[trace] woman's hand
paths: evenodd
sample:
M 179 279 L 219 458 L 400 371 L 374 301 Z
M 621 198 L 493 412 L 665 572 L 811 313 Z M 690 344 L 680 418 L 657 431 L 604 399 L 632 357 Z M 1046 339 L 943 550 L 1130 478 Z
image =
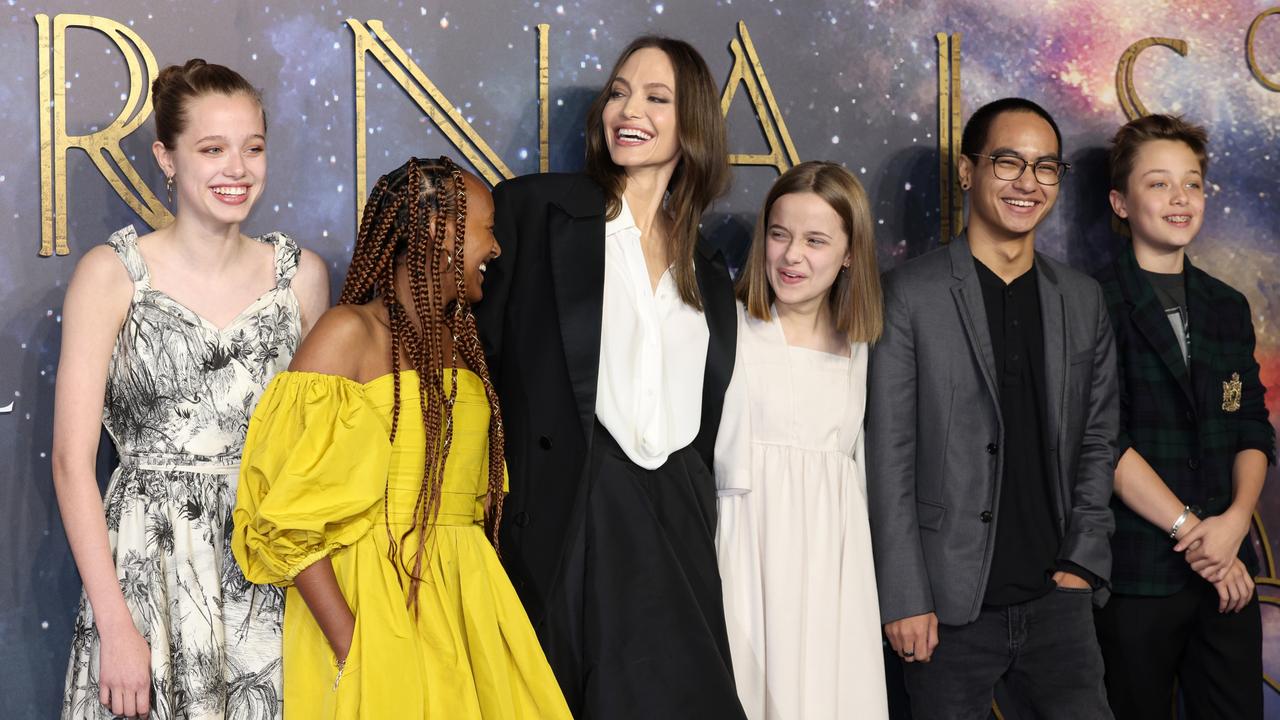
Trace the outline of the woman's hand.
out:
M 150 647 L 145 639 L 130 622 L 126 627 L 104 631 L 100 630 L 99 667 L 99 701 L 115 715 L 129 717 L 145 717 L 149 715 L 151 691 Z

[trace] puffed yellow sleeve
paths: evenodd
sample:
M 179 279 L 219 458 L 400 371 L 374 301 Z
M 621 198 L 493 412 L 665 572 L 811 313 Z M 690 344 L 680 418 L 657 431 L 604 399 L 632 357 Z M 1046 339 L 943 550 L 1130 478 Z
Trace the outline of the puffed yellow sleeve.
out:
M 290 585 L 298 573 L 336 549 L 355 543 L 370 530 L 381 509 L 391 449 L 388 429 L 376 408 L 368 403 L 362 385 L 342 377 L 308 372 L 285 372 L 275 376 L 261 398 L 251 420 L 241 462 L 232 541 L 233 553 L 248 580 L 261 584 Z

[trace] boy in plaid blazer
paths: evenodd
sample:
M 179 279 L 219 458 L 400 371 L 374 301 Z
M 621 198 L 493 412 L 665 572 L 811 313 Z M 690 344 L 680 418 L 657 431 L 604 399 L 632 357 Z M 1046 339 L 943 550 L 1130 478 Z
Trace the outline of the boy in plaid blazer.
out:
M 1275 463 L 1275 444 L 1254 354 L 1255 337 L 1247 300 L 1237 291 L 1192 265 L 1184 251 L 1201 227 L 1205 207 L 1206 131 L 1177 117 L 1153 115 L 1128 123 L 1114 136 L 1111 151 L 1111 207 L 1129 228 L 1133 243 L 1099 276 L 1115 331 L 1120 381 L 1120 431 L 1113 501 L 1117 529 L 1112 539 L 1112 599 L 1095 617 L 1105 664 L 1108 699 L 1117 718 L 1169 718 L 1175 677 L 1191 718 L 1262 718 L 1261 620 L 1253 579 L 1258 563 L 1247 533 L 1269 463 Z

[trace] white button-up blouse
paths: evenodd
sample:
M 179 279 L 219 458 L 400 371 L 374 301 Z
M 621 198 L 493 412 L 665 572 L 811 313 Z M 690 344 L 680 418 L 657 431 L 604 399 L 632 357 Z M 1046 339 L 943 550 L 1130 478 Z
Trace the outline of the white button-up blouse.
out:
M 703 383 L 709 334 L 703 313 L 681 301 L 670 268 L 663 274 L 655 291 L 652 287 L 640 242 L 640 232 L 624 198 L 619 216 L 605 224 L 605 271 L 596 416 L 632 462 L 647 469 L 661 468 L 670 454 L 690 444 L 699 432 Z

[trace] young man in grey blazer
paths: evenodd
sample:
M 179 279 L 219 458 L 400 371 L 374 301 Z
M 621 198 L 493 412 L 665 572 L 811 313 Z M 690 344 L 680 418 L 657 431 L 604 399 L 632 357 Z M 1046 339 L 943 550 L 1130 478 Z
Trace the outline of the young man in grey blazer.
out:
M 1002 681 L 1013 700 L 1042 718 L 1108 719 L 1101 658 L 1093 628 L 1092 605 L 1105 601 L 1113 520 L 1110 508 L 1118 417 L 1116 357 L 1111 325 L 1099 285 L 1087 276 L 1034 251 L 1035 229 L 1053 208 L 1065 170 L 1059 130 L 1047 111 L 1026 99 L 1008 98 L 980 108 L 970 119 L 963 133 L 959 175 L 970 204 L 966 233 L 941 248 L 899 266 L 884 277 L 885 329 L 871 356 L 868 414 L 868 495 L 881 613 L 889 643 L 904 662 L 904 678 L 915 720 L 989 717 L 994 687 Z

